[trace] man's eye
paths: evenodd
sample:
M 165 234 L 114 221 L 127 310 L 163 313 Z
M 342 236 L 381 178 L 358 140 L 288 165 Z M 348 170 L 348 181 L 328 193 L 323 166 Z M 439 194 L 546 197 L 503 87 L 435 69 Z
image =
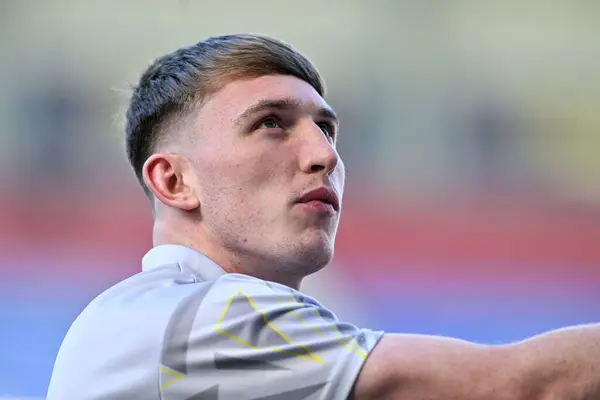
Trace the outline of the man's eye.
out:
M 334 138 L 335 136 L 335 128 L 329 123 L 319 123 L 318 125 L 325 135 L 330 136 L 328 137 Z
M 257 128 L 260 129 L 269 129 L 280 128 L 281 126 L 279 122 L 274 118 L 273 117 L 269 117 L 264 119 L 258 124 Z

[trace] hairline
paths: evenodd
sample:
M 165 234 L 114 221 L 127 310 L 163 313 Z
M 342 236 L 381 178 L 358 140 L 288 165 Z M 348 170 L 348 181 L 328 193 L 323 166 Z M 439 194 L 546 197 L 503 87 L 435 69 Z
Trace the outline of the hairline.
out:
M 237 81 L 247 81 L 267 76 L 290 76 L 299 79 L 308 84 L 324 99 L 325 97 L 325 86 L 321 91 L 307 80 L 294 74 L 276 73 L 269 74 L 263 73 L 239 72 L 225 74 L 217 79 L 217 82 L 209 83 L 204 89 L 204 96 L 195 96 L 183 103 L 181 109 L 172 111 L 163 117 L 163 120 L 157 125 L 158 133 L 155 142 L 150 150 L 150 155 L 161 152 L 160 148 L 170 141 L 173 137 L 182 133 L 181 124 L 190 119 L 194 119 L 193 115 L 199 113 L 207 102 L 216 95 L 228 85 Z M 247 107 L 245 111 L 235 117 L 234 122 L 240 122 L 245 113 L 262 101 L 272 100 L 264 98 Z M 331 106 L 323 108 L 326 112 L 332 114 L 328 118 L 333 119 L 336 123 L 340 123 L 336 113 Z M 280 100 L 288 100 L 286 99 L 277 99 Z

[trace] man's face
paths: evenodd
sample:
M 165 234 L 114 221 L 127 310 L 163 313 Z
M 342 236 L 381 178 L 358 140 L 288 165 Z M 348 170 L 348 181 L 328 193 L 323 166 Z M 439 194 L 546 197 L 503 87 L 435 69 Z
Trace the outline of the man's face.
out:
M 209 98 L 198 112 L 193 131 L 194 139 L 188 153 L 195 166 L 202 227 L 205 232 L 222 247 L 240 257 L 268 265 L 274 265 L 283 272 L 305 276 L 323 267 L 331 260 L 339 218 L 345 177 L 344 166 L 336 150 L 337 120 L 330 107 L 311 85 L 295 77 L 279 75 L 272 75 L 251 79 L 233 81 Z

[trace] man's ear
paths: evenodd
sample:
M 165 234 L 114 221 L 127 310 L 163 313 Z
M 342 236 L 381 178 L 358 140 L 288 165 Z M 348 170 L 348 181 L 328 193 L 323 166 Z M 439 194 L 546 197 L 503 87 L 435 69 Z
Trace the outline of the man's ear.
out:
M 188 172 L 187 160 L 175 154 L 157 153 L 150 156 L 143 165 L 143 179 L 146 185 L 149 189 L 159 201 L 168 206 L 186 211 L 197 209 L 200 205 L 199 199 L 195 191 L 191 181 L 192 177 Z

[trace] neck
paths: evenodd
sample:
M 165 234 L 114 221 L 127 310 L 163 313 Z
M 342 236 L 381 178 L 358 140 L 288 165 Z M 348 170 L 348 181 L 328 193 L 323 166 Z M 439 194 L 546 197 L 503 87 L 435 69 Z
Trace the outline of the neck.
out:
M 197 231 L 192 229 L 177 229 L 179 230 L 166 229 L 166 224 L 155 221 L 153 232 L 153 245 L 156 246 L 164 244 L 174 244 L 184 246 L 197 251 L 201 253 L 213 261 L 228 273 L 237 273 L 252 276 L 256 278 L 281 284 L 297 290 L 300 288 L 303 277 L 299 276 L 292 276 L 288 273 L 295 268 L 286 268 L 279 263 L 273 261 L 263 257 L 258 257 L 249 253 L 241 254 L 229 250 L 217 243 L 205 234 L 201 234 Z

